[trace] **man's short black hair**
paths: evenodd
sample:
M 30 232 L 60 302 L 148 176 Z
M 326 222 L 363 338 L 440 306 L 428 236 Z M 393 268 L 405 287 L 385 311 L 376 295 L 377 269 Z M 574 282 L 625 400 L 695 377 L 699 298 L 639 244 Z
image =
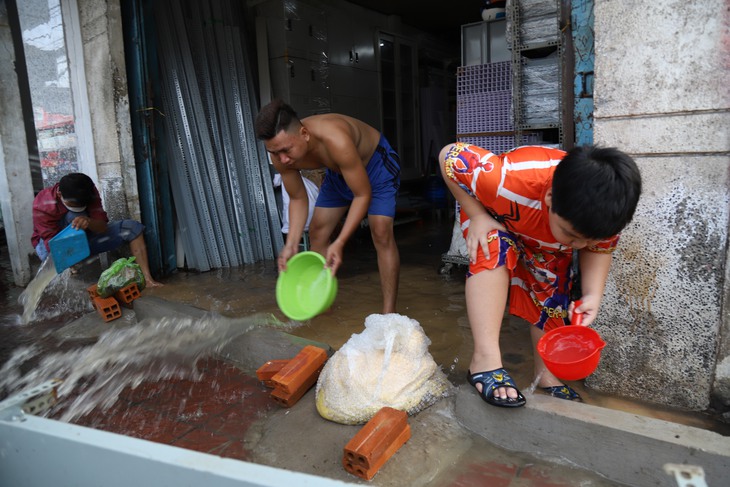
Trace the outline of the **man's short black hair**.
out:
M 630 156 L 615 148 L 605 148 L 594 146 L 580 146 L 571 150 L 558 165 L 554 174 L 552 188 L 552 211 L 569 222 L 581 236 L 591 239 L 605 239 L 617 234 L 630 222 L 633 217 L 642 189 L 641 175 L 636 163 Z
M 90 177 L 82 173 L 71 173 L 61 178 L 58 189 L 63 199 L 71 203 L 77 204 L 81 206 L 86 206 L 91 202 L 95 194 L 94 190 L 95 186 Z
M 294 123 L 299 124 L 301 123 L 296 113 L 293 108 L 280 99 L 275 99 L 263 107 L 257 116 L 255 122 L 255 133 L 257 138 L 261 140 L 269 140 L 275 137 L 281 130 L 288 130 Z

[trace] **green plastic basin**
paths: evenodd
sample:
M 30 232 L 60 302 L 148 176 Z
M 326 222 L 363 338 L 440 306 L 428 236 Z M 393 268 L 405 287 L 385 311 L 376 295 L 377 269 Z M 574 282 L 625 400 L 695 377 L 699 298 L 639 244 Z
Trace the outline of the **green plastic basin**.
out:
M 288 318 L 299 321 L 309 320 L 327 310 L 332 304 L 336 296 L 338 287 L 337 280 L 332 274 L 330 270 L 325 268 L 325 258 L 317 252 L 305 251 L 297 254 L 288 261 L 286 270 L 280 273 L 276 287 L 276 297 L 278 306 Z

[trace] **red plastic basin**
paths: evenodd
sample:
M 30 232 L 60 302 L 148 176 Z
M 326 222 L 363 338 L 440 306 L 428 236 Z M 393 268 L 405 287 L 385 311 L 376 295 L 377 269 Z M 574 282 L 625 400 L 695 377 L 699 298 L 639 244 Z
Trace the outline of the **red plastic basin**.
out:
M 556 328 L 549 331 L 538 341 L 537 350 L 548 370 L 558 378 L 567 381 L 584 379 L 596 370 L 599 362 L 601 351 L 606 344 L 594 329 L 584 326 L 569 325 Z

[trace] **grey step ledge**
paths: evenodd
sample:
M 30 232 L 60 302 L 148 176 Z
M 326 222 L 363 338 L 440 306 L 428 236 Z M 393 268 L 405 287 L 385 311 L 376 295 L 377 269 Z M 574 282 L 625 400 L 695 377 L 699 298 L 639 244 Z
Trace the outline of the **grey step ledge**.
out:
M 466 428 L 505 449 L 528 453 L 595 472 L 614 482 L 639 487 L 657 486 L 676 487 L 677 481 L 663 469 L 666 464 L 674 464 L 698 466 L 704 470 L 707 485 L 712 487 L 726 485 L 730 476 L 730 438 L 711 431 L 629 413 L 555 398 L 540 394 L 525 394 L 528 402 L 525 407 L 513 409 L 494 407 L 481 400 L 474 387 L 462 385 L 457 393 L 455 411 L 457 420 Z

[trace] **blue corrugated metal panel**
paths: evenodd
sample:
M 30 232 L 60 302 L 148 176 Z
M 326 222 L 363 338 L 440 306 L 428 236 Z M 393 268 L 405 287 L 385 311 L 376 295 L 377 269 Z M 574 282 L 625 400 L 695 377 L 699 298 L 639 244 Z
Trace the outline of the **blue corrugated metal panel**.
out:
M 177 268 L 172 211 L 172 204 L 167 165 L 163 144 L 157 144 L 156 140 L 161 137 L 162 126 L 158 119 L 163 115 L 151 100 L 160 99 L 155 42 L 155 35 L 146 19 L 151 18 L 151 0 L 137 0 L 121 3 L 123 11 L 126 60 L 130 101 L 130 107 L 136 170 L 142 220 L 145 226 L 145 238 L 151 272 L 156 276 L 169 274 Z
M 573 0 L 572 5 L 571 17 L 575 62 L 574 97 L 575 101 L 574 108 L 575 137 L 576 145 L 593 144 L 593 83 L 595 52 L 594 47 L 594 0 Z
M 234 0 L 185 1 L 181 4 L 179 0 L 155 0 L 154 18 L 159 46 L 160 73 L 168 148 L 175 163 L 169 166 L 178 226 L 188 268 L 203 271 L 215 268 L 241 265 L 274 258 L 283 244 L 281 229 L 266 152 L 262 142 L 256 139 L 253 127 L 255 100 L 249 58 L 242 40 L 245 36 L 241 3 Z

